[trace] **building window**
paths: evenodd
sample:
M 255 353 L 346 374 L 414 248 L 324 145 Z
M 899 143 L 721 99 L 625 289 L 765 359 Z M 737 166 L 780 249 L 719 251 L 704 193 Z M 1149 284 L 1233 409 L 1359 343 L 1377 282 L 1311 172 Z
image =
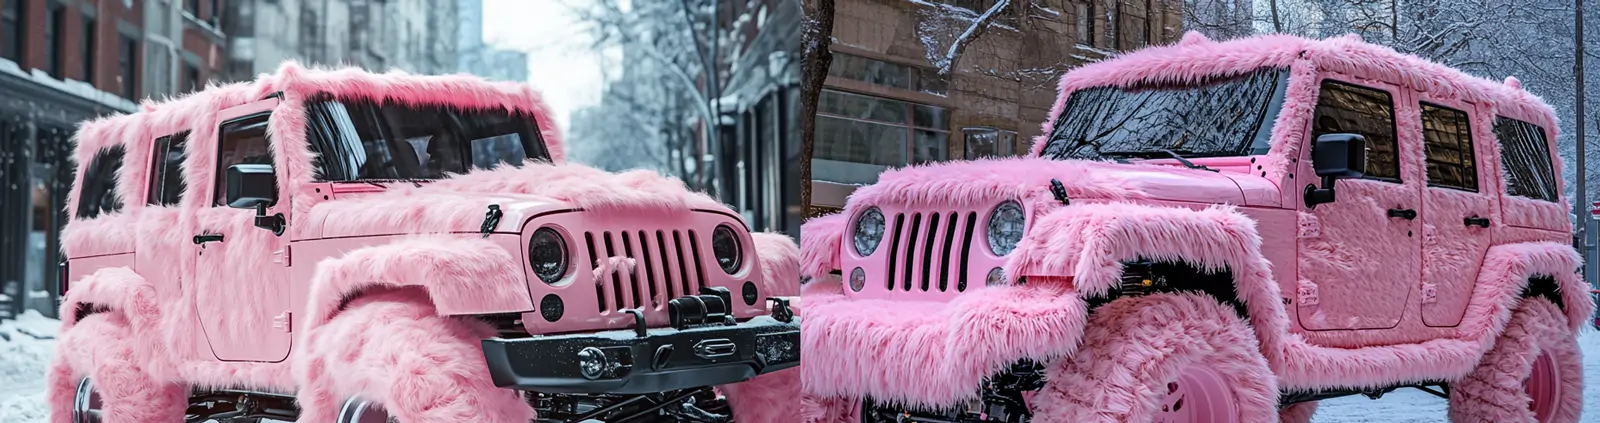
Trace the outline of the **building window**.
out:
M 1095 9 L 1094 0 L 1081 0 L 1075 4 L 1076 12 L 1078 38 L 1077 43 L 1083 46 L 1094 47 L 1096 33 L 1094 23 Z
M 198 18 L 200 15 L 200 8 L 201 0 L 186 0 L 184 6 L 184 11 L 190 15 Z
M 820 95 L 817 122 L 817 135 L 814 155 L 815 159 L 863 165 L 867 167 L 856 166 L 858 171 L 871 173 L 867 177 L 873 177 L 885 167 L 897 166 L 943 160 L 949 135 L 947 111 L 942 108 L 890 99 L 867 96 L 825 89 Z M 859 175 L 845 179 L 860 179 Z
M 138 41 L 125 34 L 119 34 L 119 55 L 118 64 L 120 84 L 120 92 L 123 97 L 130 100 L 138 100 L 137 59 L 139 45 Z
M 1421 115 L 1426 154 L 1427 179 L 1430 186 L 1454 188 L 1478 192 L 1474 152 L 1468 114 L 1462 111 L 1427 103 L 1421 103 Z
M 1506 181 L 1507 194 L 1517 196 L 1554 202 L 1559 200 L 1549 147 L 1544 129 L 1531 123 L 1504 117 L 1497 117 L 1494 126 L 1494 131 L 1502 152 L 1501 159 Z
M 204 86 L 201 76 L 199 68 L 192 64 L 187 63 L 183 64 L 184 72 L 184 82 L 187 92 L 192 92 L 197 91 Z
M 948 83 L 933 70 L 872 59 L 843 53 L 834 53 L 832 62 L 829 68 L 829 76 L 865 82 L 882 86 L 909 90 L 939 95 L 946 95 L 948 91 Z
M 53 1 L 46 1 L 44 29 L 45 41 L 45 70 L 47 74 L 57 78 L 63 78 L 63 68 L 62 41 L 61 32 L 64 28 L 64 7 L 60 4 Z
M 1025 152 L 1021 146 L 1016 144 L 1016 132 L 989 127 L 970 127 L 962 129 L 965 147 L 965 159 L 973 159 L 991 157 L 1005 157 L 1021 155 Z
M 95 70 L 96 64 L 97 30 L 98 24 L 95 18 L 85 14 L 82 18 L 83 28 L 83 33 L 80 45 L 80 54 L 82 62 L 81 78 L 92 85 L 95 81 Z
M 25 1 L 15 0 L 0 0 L 0 24 L 0 57 L 20 64 L 24 44 L 25 30 L 22 20 L 25 15 Z
M 1312 141 L 1325 134 L 1340 133 L 1352 133 L 1362 135 L 1366 141 L 1366 178 L 1397 182 L 1401 180 L 1394 120 L 1394 108 L 1391 94 L 1385 91 L 1331 80 L 1322 82 L 1313 124 Z

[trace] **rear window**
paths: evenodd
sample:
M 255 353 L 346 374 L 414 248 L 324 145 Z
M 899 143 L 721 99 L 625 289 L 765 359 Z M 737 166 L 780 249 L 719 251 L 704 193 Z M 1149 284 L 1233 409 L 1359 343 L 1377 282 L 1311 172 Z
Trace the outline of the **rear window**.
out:
M 119 170 L 124 160 L 125 150 L 123 146 L 119 145 L 104 149 L 97 153 L 86 166 L 77 209 L 74 216 L 79 219 L 87 219 L 121 210 L 123 202 L 116 190 Z
M 1534 124 L 1511 118 L 1497 117 L 1494 127 L 1495 134 L 1500 144 L 1502 166 L 1507 179 L 1506 184 L 1506 194 L 1554 202 L 1559 199 L 1552 161 L 1544 129 Z
M 1478 191 L 1476 167 L 1468 114 L 1462 111 L 1428 103 L 1421 103 L 1421 114 L 1425 146 L 1428 181 L 1430 186 L 1460 189 L 1474 192 Z

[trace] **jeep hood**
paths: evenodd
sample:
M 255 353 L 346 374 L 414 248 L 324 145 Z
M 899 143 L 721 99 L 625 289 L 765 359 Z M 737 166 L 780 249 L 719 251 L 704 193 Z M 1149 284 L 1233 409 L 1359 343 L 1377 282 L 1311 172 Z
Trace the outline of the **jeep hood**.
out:
M 849 199 L 847 208 L 884 204 L 900 204 L 912 206 L 958 205 L 971 206 L 991 204 L 1001 199 L 1020 199 L 1038 196 L 1050 197 L 1051 179 L 1060 181 L 1070 199 L 1094 199 L 1120 201 L 1155 200 L 1186 202 L 1244 204 L 1247 196 L 1235 177 L 1254 178 L 1243 174 L 1222 173 L 1170 165 L 1141 163 L 1126 164 L 1078 160 L 1056 160 L 1029 157 L 1025 158 L 986 159 L 915 166 L 884 172 L 876 184 L 858 189 Z M 1245 185 L 1254 190 L 1272 189 L 1263 181 L 1250 181 Z
M 689 190 L 681 181 L 645 169 L 615 173 L 579 165 L 563 164 L 529 163 L 520 168 L 508 167 L 494 170 L 478 171 L 414 185 L 406 182 L 387 183 L 387 189 L 353 195 L 339 195 L 326 199 L 320 195 L 295 197 L 297 208 L 304 201 L 312 204 L 303 222 L 321 228 L 305 235 L 316 237 L 356 236 L 411 233 L 475 232 L 480 230 L 490 205 L 497 205 L 504 214 L 496 231 L 515 230 L 520 222 L 536 215 L 553 211 L 576 210 L 605 213 L 642 213 L 660 215 L 692 212 L 698 210 L 715 210 L 733 214 L 726 206 L 707 195 Z

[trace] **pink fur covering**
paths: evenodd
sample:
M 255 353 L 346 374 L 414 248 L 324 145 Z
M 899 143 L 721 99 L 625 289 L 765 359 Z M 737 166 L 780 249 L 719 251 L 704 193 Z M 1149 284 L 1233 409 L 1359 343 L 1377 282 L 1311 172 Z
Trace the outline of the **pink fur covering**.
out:
M 837 256 L 841 251 L 843 241 L 851 230 L 848 226 L 850 218 L 842 213 L 808 219 L 801 227 L 800 266 L 800 276 L 808 278 L 822 278 L 838 268 Z
M 1561 310 L 1547 300 L 1529 300 L 1516 309 L 1509 324 L 1496 340 L 1493 348 L 1473 371 L 1452 385 L 1449 414 L 1450 420 L 1457 423 L 1538 422 L 1529 406 L 1531 399 L 1523 384 L 1534 365 L 1534 359 L 1543 354 L 1550 354 L 1561 394 L 1556 401 L 1548 421 L 1568 423 L 1580 421 L 1583 404 L 1583 362 L 1573 329 L 1559 324 L 1563 319 Z
M 1071 358 L 1059 361 L 1047 374 L 1048 385 L 1029 402 L 1039 423 L 1125 423 L 1154 421 L 1168 390 L 1168 384 L 1189 368 L 1205 368 L 1216 372 L 1232 391 L 1223 393 L 1232 398 L 1237 414 L 1226 422 L 1263 423 L 1276 421 L 1278 392 L 1274 377 L 1258 350 L 1254 335 L 1249 328 L 1231 309 L 1204 295 L 1194 294 L 1169 295 L 1164 294 L 1113 302 L 1095 312 L 1084 335 L 1085 344 Z M 1186 406 L 1194 407 L 1199 398 L 1189 397 Z

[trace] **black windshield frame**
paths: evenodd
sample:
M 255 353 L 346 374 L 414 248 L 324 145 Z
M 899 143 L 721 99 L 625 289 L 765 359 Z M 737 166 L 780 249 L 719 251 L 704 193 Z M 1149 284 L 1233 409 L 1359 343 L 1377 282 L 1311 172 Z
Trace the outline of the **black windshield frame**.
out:
M 433 180 L 474 170 L 492 169 L 504 163 L 519 167 L 526 161 L 552 162 L 541 130 L 534 116 L 503 109 L 466 109 L 450 106 L 404 103 L 391 100 L 336 99 L 324 94 L 307 102 L 307 140 L 316 156 L 314 164 L 317 182 L 360 182 L 406 180 Z M 496 152 L 475 149 L 475 145 L 499 148 L 510 146 L 511 151 L 498 151 L 499 158 L 485 161 L 482 157 L 494 157 Z M 520 147 L 522 154 L 516 154 L 515 147 Z M 494 141 L 513 141 L 496 145 Z
M 1285 68 L 1261 68 L 1250 72 L 1212 77 L 1197 83 L 1176 85 L 1168 84 L 1128 87 L 1094 87 L 1077 90 L 1069 96 L 1066 106 L 1054 124 L 1040 156 L 1053 159 L 1156 158 L 1171 158 L 1169 150 L 1184 157 L 1222 157 L 1266 154 L 1270 150 L 1272 125 L 1282 108 L 1289 81 L 1289 70 Z M 1125 125 L 1137 109 L 1142 113 L 1156 113 L 1144 109 L 1147 101 L 1131 105 L 1121 123 L 1104 128 L 1092 137 L 1083 137 L 1083 132 L 1101 124 L 1089 118 L 1116 116 L 1081 108 L 1084 101 L 1124 101 L 1162 91 L 1198 95 L 1227 84 L 1243 84 L 1241 88 L 1257 90 L 1249 95 L 1261 99 L 1248 108 L 1233 111 L 1246 120 L 1225 119 L 1234 123 L 1214 141 L 1200 143 L 1199 149 L 1188 143 L 1188 135 L 1196 131 L 1175 125 L 1163 125 L 1162 129 L 1183 132 L 1175 146 L 1168 137 L 1129 137 Z M 1220 123 L 1222 110 L 1208 116 L 1213 124 Z M 1188 111 L 1156 110 L 1170 115 Z M 1211 94 L 1218 98 L 1224 94 Z

